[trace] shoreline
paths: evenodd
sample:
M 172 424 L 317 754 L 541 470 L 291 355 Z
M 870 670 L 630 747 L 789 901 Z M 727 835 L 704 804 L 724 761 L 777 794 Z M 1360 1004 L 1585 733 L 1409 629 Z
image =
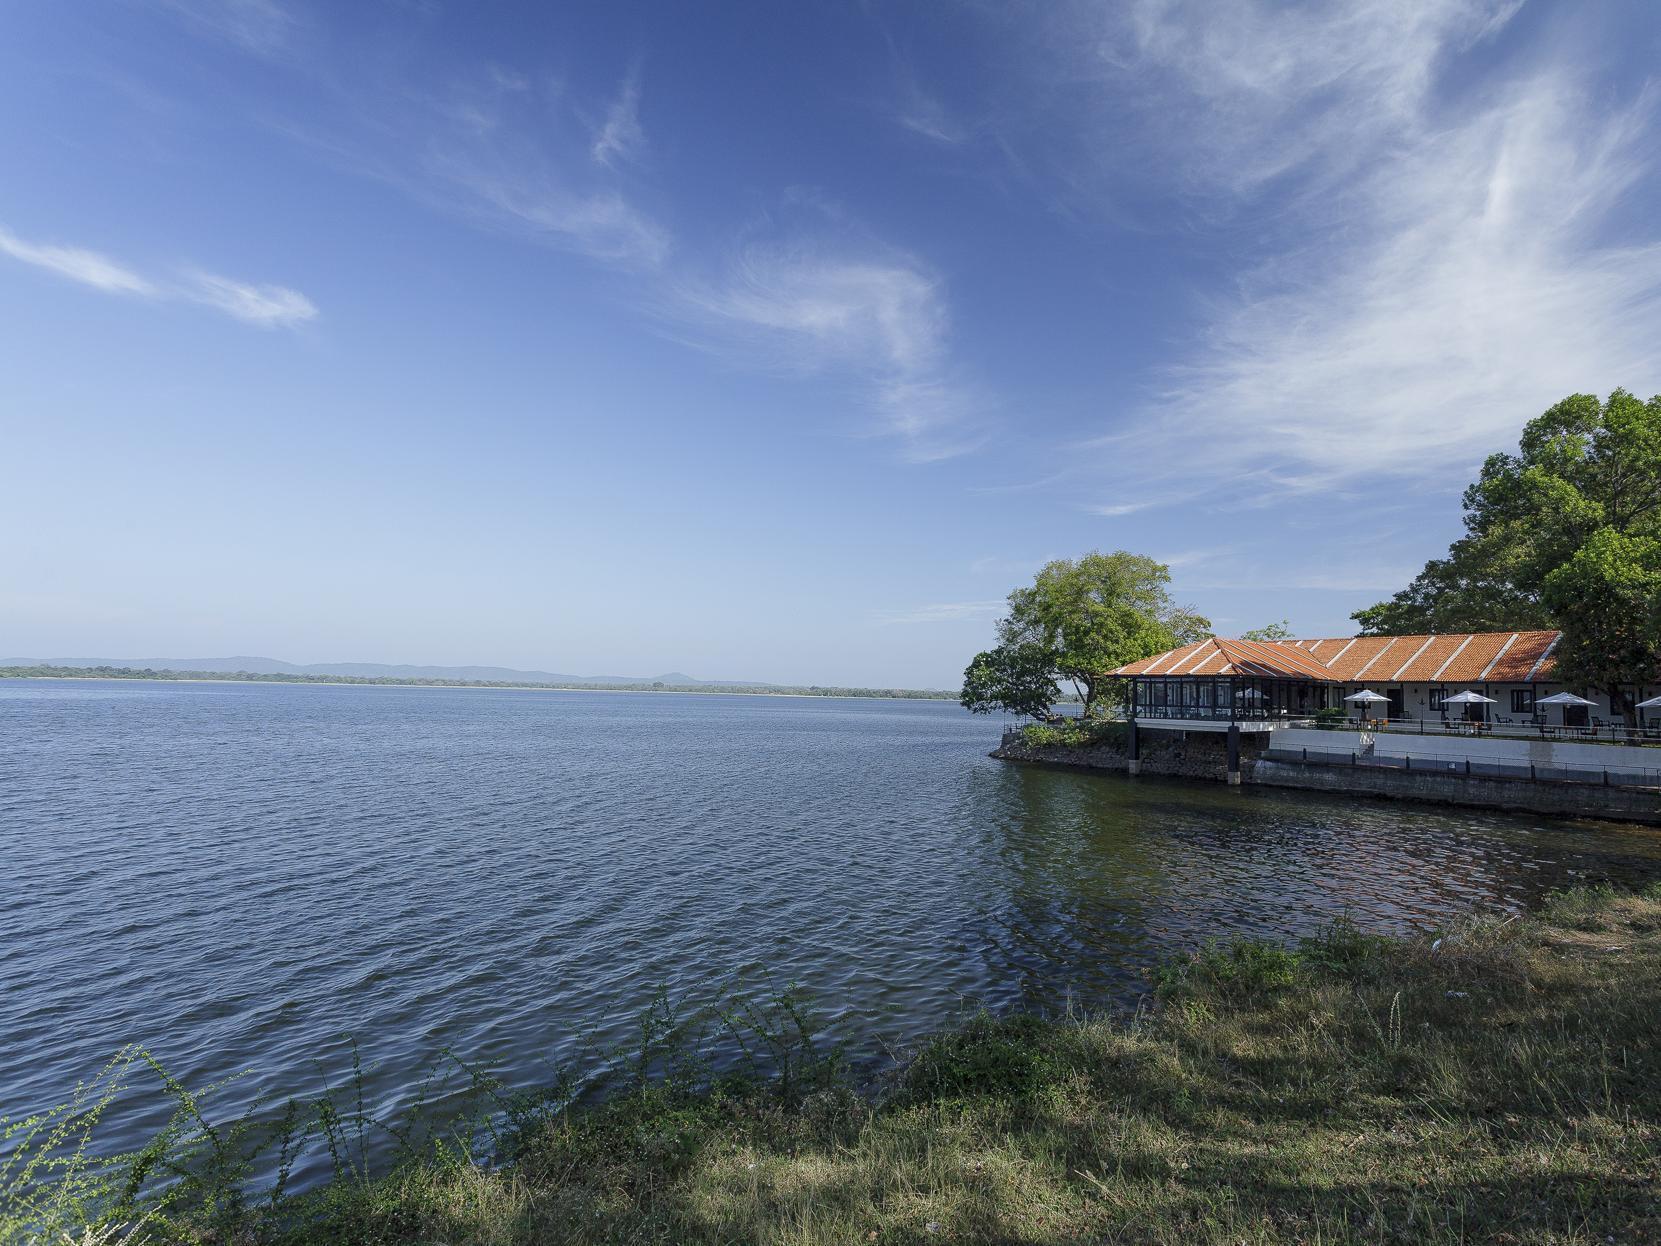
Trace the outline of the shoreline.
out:
M 532 684 L 503 684 L 479 682 L 436 682 L 370 679 L 228 677 L 222 674 L 140 675 L 53 675 L 0 673 L 0 686 L 11 680 L 72 682 L 258 684 L 294 686 L 373 688 L 406 688 L 482 692 L 494 691 L 606 693 L 665 695 L 769 697 L 816 700 L 863 700 L 939 702 L 957 703 L 952 695 L 907 695 L 763 690 L 747 691 L 728 688 L 704 688 L 677 686 L 660 688 L 640 687 Z

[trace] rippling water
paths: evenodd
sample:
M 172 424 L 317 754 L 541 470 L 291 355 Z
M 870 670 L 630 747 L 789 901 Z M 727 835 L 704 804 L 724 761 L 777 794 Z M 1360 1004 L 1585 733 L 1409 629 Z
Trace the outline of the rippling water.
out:
M 918 1035 L 975 1004 L 1052 1006 L 1127 998 L 1153 958 L 1213 935 L 1299 935 L 1342 912 L 1379 931 L 1419 927 L 1474 905 L 1518 905 L 1570 880 L 1661 877 L 1661 836 L 1641 829 L 1474 814 L 1305 794 L 1025 769 L 988 760 L 997 727 L 944 703 L 248 684 L 0 681 L 0 1117 L 51 1105 L 125 1042 L 147 1043 L 189 1085 L 252 1069 L 246 1088 L 312 1085 L 318 1059 L 339 1066 L 343 1033 L 361 1041 L 381 1103 L 396 1102 L 443 1047 L 495 1064 L 514 1081 L 537 1081 L 585 1036 L 610 1037 L 661 983 L 678 990 L 758 969 L 808 988 L 857 1057 Z

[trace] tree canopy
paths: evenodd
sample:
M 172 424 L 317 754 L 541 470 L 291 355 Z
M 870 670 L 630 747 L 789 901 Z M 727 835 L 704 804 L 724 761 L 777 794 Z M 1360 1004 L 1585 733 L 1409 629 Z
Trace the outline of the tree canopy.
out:
M 1008 612 L 998 625 L 999 646 L 977 656 L 967 669 L 961 703 L 979 713 L 999 708 L 1040 717 L 1055 700 L 1053 694 L 1039 706 L 1039 693 L 1064 681 L 1074 685 L 1087 718 L 1102 711 L 1109 673 L 1122 665 L 1211 634 L 1209 621 L 1173 600 L 1169 592 L 1170 568 L 1148 557 L 1117 550 L 1110 554 L 1094 552 L 1076 560 L 1056 560 L 1041 569 L 1030 586 L 1015 589 L 1008 597 Z
M 1283 619 L 1260 628 L 1253 629 L 1243 632 L 1240 638 L 1244 640 L 1255 641 L 1279 641 L 1292 639 L 1294 634 L 1290 628 L 1288 620 Z
M 1564 399 L 1525 426 L 1517 454 L 1492 454 L 1463 496 L 1465 535 L 1454 542 L 1445 558 L 1431 560 L 1413 582 L 1389 600 L 1357 612 L 1354 617 L 1369 635 L 1542 628 L 1563 625 L 1544 598 L 1545 579 L 1574 556 L 1598 530 L 1607 528 L 1620 535 L 1661 538 L 1661 395 L 1644 402 L 1618 388 L 1604 401 L 1585 393 Z
M 1525 426 L 1516 454 L 1492 454 L 1463 496 L 1465 535 L 1454 542 L 1445 558 L 1432 560 L 1405 590 L 1353 616 L 1368 634 L 1385 634 L 1561 628 L 1558 665 L 1566 680 L 1605 689 L 1619 706 L 1619 683 L 1654 681 L 1661 658 L 1652 628 L 1646 641 L 1643 622 L 1658 609 L 1654 576 L 1661 574 L 1661 395 L 1645 402 L 1618 388 L 1605 401 L 1584 393 L 1564 399 Z
M 1631 718 L 1634 711 L 1622 686 L 1650 683 L 1661 677 L 1661 542 L 1651 538 L 1624 536 L 1607 527 L 1597 530 L 1569 560 L 1546 577 L 1543 593 L 1547 606 L 1566 623 L 1555 654 L 1559 680 L 1604 688 L 1610 694 L 1612 710 Z

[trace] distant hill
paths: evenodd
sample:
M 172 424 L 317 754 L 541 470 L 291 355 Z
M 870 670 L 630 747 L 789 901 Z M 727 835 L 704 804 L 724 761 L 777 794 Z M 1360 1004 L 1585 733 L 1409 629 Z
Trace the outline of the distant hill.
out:
M 490 666 L 436 666 L 371 663 L 329 663 L 302 665 L 259 656 L 237 656 L 221 658 L 30 658 L 0 659 L 0 666 L 113 667 L 137 670 L 161 670 L 203 672 L 229 672 L 265 675 L 345 676 L 412 680 L 437 679 L 480 682 L 618 685 L 661 684 L 677 687 L 719 686 L 760 688 L 770 686 L 758 681 L 701 680 L 677 671 L 653 676 L 592 675 L 582 676 Z

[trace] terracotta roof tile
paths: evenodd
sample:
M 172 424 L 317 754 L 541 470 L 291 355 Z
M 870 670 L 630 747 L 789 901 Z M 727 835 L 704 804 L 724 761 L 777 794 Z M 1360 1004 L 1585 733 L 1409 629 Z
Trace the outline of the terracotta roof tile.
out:
M 1469 638 L 1467 634 L 1432 636 L 1410 657 L 1406 658 L 1389 677 L 1392 682 L 1429 682 L 1442 666 Z
M 1119 668 L 1114 675 L 1205 676 L 1255 676 L 1325 680 L 1346 683 L 1401 683 L 1550 682 L 1554 673 L 1551 651 L 1559 634 L 1553 630 L 1515 633 L 1490 633 L 1256 641 L 1210 638 Z
M 1518 638 L 1483 678 L 1491 682 L 1550 681 L 1555 672 L 1555 663 L 1547 653 L 1555 647 L 1559 633 L 1554 631 L 1519 632 Z
M 1485 633 L 1472 635 L 1462 649 L 1440 668 L 1440 674 L 1431 676 L 1439 682 L 1473 683 L 1481 680 L 1482 674 L 1507 647 L 1512 644 L 1515 633 Z

